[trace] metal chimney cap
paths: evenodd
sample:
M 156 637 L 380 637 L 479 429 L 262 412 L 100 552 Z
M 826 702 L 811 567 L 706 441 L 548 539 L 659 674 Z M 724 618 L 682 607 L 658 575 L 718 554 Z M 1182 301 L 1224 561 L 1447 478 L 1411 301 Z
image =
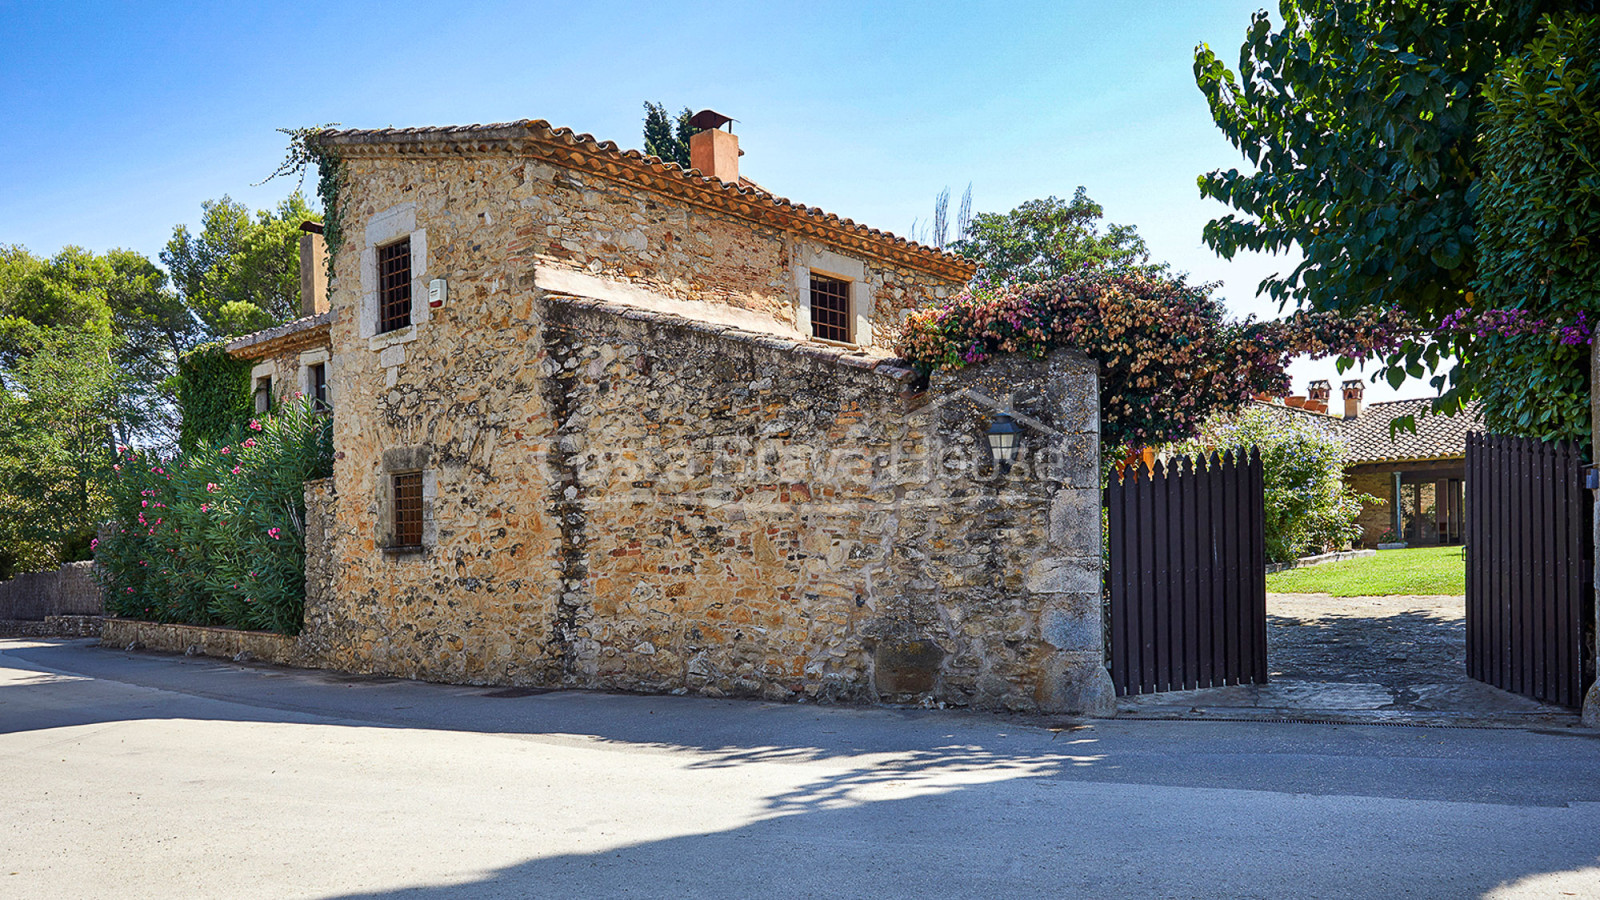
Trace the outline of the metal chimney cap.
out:
M 688 121 L 689 125 L 697 131 L 710 130 L 716 129 L 737 120 L 710 109 L 704 109 L 692 115 Z

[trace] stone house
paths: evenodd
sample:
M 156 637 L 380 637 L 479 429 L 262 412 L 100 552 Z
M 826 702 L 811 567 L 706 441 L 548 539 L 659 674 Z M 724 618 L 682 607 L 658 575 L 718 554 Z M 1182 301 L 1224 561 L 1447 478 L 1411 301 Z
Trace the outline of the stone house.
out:
M 993 708 L 1110 712 L 1100 594 L 1099 408 L 1096 364 L 1067 350 L 918 379 L 889 349 L 906 313 L 959 290 L 973 273 L 966 260 L 779 197 L 740 176 L 738 137 L 713 125 L 694 135 L 690 170 L 537 120 L 506 124 L 323 132 L 318 146 L 341 166 L 326 310 L 230 344 L 235 355 L 256 360 L 267 396 L 325 376 L 334 429 L 334 478 L 307 486 L 307 613 L 295 658 L 310 665 L 444 681 L 954 704 Z M 1015 452 L 989 438 L 999 420 L 1024 423 Z
M 1356 491 L 1378 498 L 1381 503 L 1365 505 L 1358 520 L 1364 546 L 1375 546 L 1388 536 L 1416 547 L 1458 543 L 1463 541 L 1466 434 L 1480 423 L 1479 407 L 1472 403 L 1458 416 L 1430 415 L 1430 401 L 1426 398 L 1363 404 L 1364 383 L 1354 378 L 1342 384 L 1342 407 L 1330 410 L 1331 386 L 1327 381 L 1312 382 L 1307 394 L 1259 404 L 1324 425 L 1347 446 L 1345 483 Z M 1392 430 L 1393 423 L 1404 416 L 1414 416 L 1415 430 Z
M 250 383 L 256 410 L 263 413 L 274 403 L 297 394 L 310 398 L 326 409 L 332 403 L 330 325 L 332 320 L 327 297 L 326 252 L 322 225 L 306 221 L 301 227 L 299 254 L 301 317 L 287 323 L 230 340 L 225 348 L 234 358 L 253 362 Z

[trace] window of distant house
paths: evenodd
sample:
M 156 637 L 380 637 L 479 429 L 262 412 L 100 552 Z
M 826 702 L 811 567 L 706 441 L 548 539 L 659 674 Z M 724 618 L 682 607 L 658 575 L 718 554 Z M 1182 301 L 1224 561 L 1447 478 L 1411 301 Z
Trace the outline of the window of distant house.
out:
M 326 363 L 317 363 L 308 366 L 308 381 L 307 385 L 313 406 L 316 410 L 323 411 L 330 409 L 326 369 Z
M 419 471 L 392 475 L 394 522 L 394 546 L 398 548 L 418 548 L 422 546 L 423 530 L 423 492 L 422 475 Z
M 272 388 L 272 376 L 257 377 L 253 396 L 255 413 L 262 414 L 268 412 L 271 406 Z
M 812 333 L 816 338 L 845 343 L 850 342 L 850 311 L 849 296 L 850 282 L 819 275 L 813 273 L 810 278 L 811 315 Z
M 377 253 L 379 296 L 379 333 L 391 332 L 411 325 L 411 262 L 410 239 L 406 238 L 395 243 L 379 247 Z

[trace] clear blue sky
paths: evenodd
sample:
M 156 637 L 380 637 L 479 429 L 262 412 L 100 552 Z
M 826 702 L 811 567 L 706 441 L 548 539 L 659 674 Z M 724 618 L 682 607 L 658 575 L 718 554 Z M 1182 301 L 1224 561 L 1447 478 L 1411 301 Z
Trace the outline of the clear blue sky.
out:
M 123 246 L 155 257 L 177 223 L 197 223 L 202 200 L 228 195 L 257 207 L 274 205 L 294 186 L 281 180 L 252 188 L 282 160 L 285 141 L 275 128 L 337 122 L 352 127 L 438 125 L 540 118 L 628 146 L 639 147 L 642 101 L 720 110 L 739 119 L 743 173 L 783 196 L 903 234 L 930 214 L 934 195 L 948 185 L 956 200 L 970 181 L 976 211 L 1004 211 L 1025 200 L 1086 187 L 1112 221 L 1136 225 L 1156 256 L 1202 280 L 1223 282 L 1222 295 L 1236 314 L 1276 315 L 1275 306 L 1254 296 L 1261 276 L 1292 267 L 1294 259 L 1260 257 L 1223 263 L 1201 244 L 1201 228 L 1224 208 L 1199 198 L 1195 177 L 1209 169 L 1243 164 L 1213 125 L 1191 74 L 1193 47 L 1205 41 L 1233 60 L 1252 13 L 1264 2 L 806 3 L 269 3 L 237 2 L 207 6 L 158 2 L 89 4 L 0 0 L 0 120 L 0 239 L 46 255 L 69 243 L 100 250 Z M 1337 378 L 1330 364 L 1295 366 L 1297 389 L 1312 377 Z M 1401 397 L 1432 393 L 1420 383 L 1403 387 Z M 1394 396 L 1385 388 L 1368 388 L 1368 400 Z

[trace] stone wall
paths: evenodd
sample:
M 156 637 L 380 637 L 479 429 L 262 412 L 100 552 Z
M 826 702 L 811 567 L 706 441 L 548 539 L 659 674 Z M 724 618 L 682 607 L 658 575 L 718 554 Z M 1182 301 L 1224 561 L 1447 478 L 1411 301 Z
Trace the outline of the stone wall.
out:
M 334 335 L 345 398 L 335 409 L 337 498 L 328 487 L 308 486 L 308 538 L 326 531 L 332 551 L 327 564 L 308 558 L 308 624 L 301 641 L 320 666 L 468 683 L 509 683 L 791 698 L 936 702 L 992 708 L 1110 711 L 1101 633 L 1096 374 L 1094 364 L 1063 352 L 1043 361 L 1005 360 L 913 390 L 913 375 L 878 357 L 659 313 L 523 290 L 488 294 L 444 312 L 455 317 L 471 309 L 481 328 L 438 328 L 406 345 L 406 360 L 390 381 L 363 347 Z M 385 549 L 386 493 L 391 472 L 424 470 L 426 538 L 422 551 Z M 982 434 L 1001 407 L 1025 422 L 1028 457 L 1008 472 L 994 471 Z
M 1346 483 L 1355 491 L 1377 497 L 1379 502 L 1364 504 L 1356 522 L 1361 529 L 1361 545 L 1375 548 L 1384 532 L 1394 530 L 1393 489 L 1393 472 L 1357 470 L 1346 474 Z
M 0 582 L 0 619 L 29 620 L 40 621 L 49 616 L 78 615 L 99 615 L 103 609 L 102 592 L 93 577 L 93 563 L 89 561 L 66 563 L 58 570 L 19 575 L 8 581 Z
M 248 631 L 206 626 L 147 622 L 115 617 L 102 620 L 100 634 L 102 646 L 127 649 L 141 649 L 171 653 L 181 653 L 293 666 L 314 666 L 319 661 L 302 651 L 300 643 L 294 638 L 270 632 Z

